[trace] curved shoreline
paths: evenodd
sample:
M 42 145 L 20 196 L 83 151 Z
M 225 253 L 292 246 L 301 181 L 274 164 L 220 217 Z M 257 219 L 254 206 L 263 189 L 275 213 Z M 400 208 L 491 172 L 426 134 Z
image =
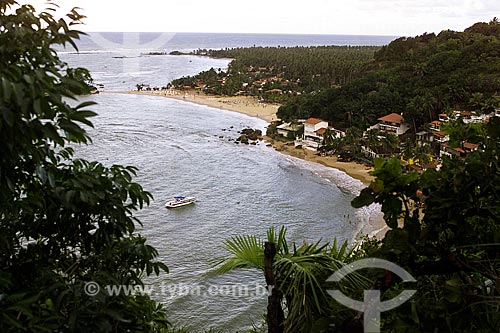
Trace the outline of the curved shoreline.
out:
M 188 91 L 182 91 L 174 89 L 167 89 L 169 90 L 149 91 L 102 91 L 102 93 L 128 94 L 131 95 L 144 95 L 170 98 L 193 103 L 240 113 L 267 121 L 269 123 L 278 119 L 276 115 L 278 109 L 280 105 L 278 104 L 263 103 L 258 101 L 256 97 L 248 96 L 218 96 L 208 95 L 201 92 L 192 90 Z
M 227 97 L 208 95 L 192 91 L 181 91 L 171 89 L 167 91 L 102 91 L 102 93 L 155 96 L 158 97 L 165 97 L 235 112 L 258 118 L 270 122 L 278 119 L 276 113 L 279 106 L 275 104 L 259 103 L 255 97 L 245 96 Z M 279 152 L 287 155 L 296 157 L 307 161 L 321 164 L 327 167 L 331 167 L 346 173 L 350 177 L 359 180 L 367 187 L 375 177 L 368 174 L 371 168 L 367 168 L 363 165 L 355 162 L 339 162 L 335 156 L 318 156 L 313 151 L 306 149 L 297 149 L 293 146 L 289 145 L 282 141 L 273 140 L 265 136 L 265 140 L 271 144 Z M 365 235 L 374 236 L 381 240 L 388 229 L 382 217 L 374 216 L 369 216 L 368 220 L 365 224 L 360 226 L 359 234 L 355 236 Z
M 153 96 L 170 98 L 230 111 L 236 112 L 261 119 L 269 122 L 278 120 L 276 114 L 279 104 L 259 103 L 255 97 L 245 96 L 227 97 L 206 95 L 206 94 L 190 91 L 183 92 L 178 90 L 171 89 L 166 91 L 103 91 L 103 93 L 110 93 Z M 363 165 L 353 162 L 338 162 L 335 157 L 324 157 L 318 156 L 312 151 L 305 149 L 296 149 L 280 141 L 274 141 L 266 137 L 266 141 L 271 142 L 277 151 L 309 161 L 321 164 L 328 167 L 332 167 L 344 172 L 353 178 L 361 180 L 367 187 L 374 178 L 368 174 L 371 169 L 366 169 Z
M 286 142 L 274 140 L 268 137 L 264 137 L 266 141 L 271 143 L 274 148 L 279 152 L 302 159 L 308 161 L 321 164 L 325 166 L 337 169 L 345 173 L 352 178 L 359 180 L 367 187 L 375 177 L 369 175 L 369 171 L 373 168 L 368 168 L 362 164 L 354 162 L 339 162 L 336 156 L 318 156 L 314 151 L 303 148 L 297 148 L 292 145 L 287 144 Z

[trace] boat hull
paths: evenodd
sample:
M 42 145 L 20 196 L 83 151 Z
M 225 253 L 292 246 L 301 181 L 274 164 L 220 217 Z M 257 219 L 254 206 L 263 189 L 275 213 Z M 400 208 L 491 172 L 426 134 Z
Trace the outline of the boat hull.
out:
M 165 206 L 166 208 L 170 209 L 182 207 L 193 204 L 195 202 L 195 198 L 191 197 L 186 197 L 186 198 L 174 200 L 166 203 Z

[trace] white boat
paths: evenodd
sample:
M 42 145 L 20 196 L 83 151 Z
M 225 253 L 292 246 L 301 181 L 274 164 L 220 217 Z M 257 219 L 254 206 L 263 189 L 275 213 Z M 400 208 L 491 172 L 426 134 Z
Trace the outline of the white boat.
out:
M 166 203 L 165 206 L 167 208 L 175 208 L 185 206 L 193 203 L 197 200 L 193 197 L 177 196 L 175 196 L 174 199 Z

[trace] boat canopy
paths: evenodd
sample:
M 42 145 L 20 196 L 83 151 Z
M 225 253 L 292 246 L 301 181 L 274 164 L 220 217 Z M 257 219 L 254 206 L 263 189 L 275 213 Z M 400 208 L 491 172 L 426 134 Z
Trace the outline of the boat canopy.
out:
M 185 196 L 175 196 L 174 199 L 185 199 Z

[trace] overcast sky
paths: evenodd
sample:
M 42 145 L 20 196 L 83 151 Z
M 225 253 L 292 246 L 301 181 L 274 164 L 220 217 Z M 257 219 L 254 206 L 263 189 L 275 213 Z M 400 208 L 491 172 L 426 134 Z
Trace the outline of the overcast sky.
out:
M 488 22 L 494 17 L 500 17 L 500 0 L 317 0 L 249 0 L 245 1 L 229 0 L 140 0 L 136 1 L 94 0 L 64 0 L 64 9 L 76 6 L 83 8 L 83 12 L 86 16 L 84 31 L 183 32 L 231 32 L 256 33 L 348 34 L 413 36 L 428 32 L 439 32 L 445 29 L 461 31 L 478 21 Z M 22 1 L 34 4 L 36 9 L 43 8 L 44 0 Z

